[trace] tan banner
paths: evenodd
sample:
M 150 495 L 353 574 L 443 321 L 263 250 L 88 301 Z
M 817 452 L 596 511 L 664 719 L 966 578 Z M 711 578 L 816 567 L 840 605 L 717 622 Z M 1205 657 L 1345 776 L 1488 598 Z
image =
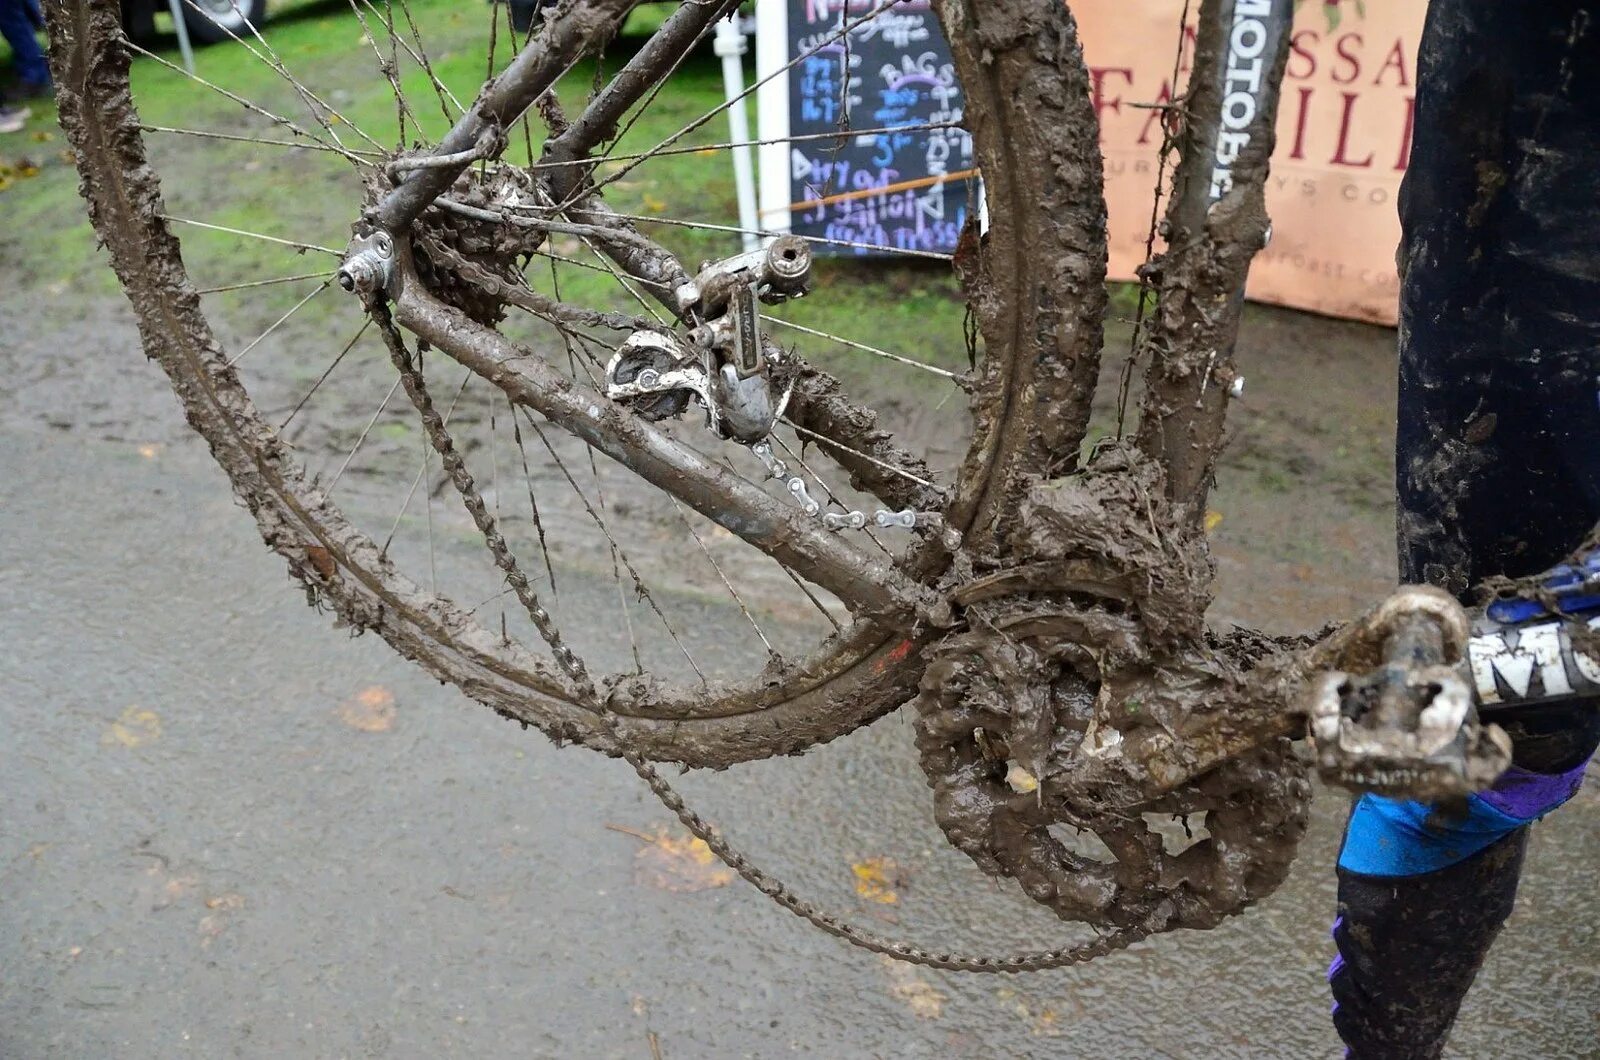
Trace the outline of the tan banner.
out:
M 1396 200 L 1410 147 L 1417 47 L 1427 0 L 1300 0 L 1282 92 L 1267 203 L 1273 226 L 1273 242 L 1254 260 L 1247 292 L 1252 299 L 1385 324 L 1395 323 L 1397 288 L 1394 254 L 1399 235 Z M 1147 106 L 1172 100 L 1175 58 L 1181 87 L 1192 59 L 1194 2 L 1179 53 L 1178 24 L 1184 0 L 1074 0 L 1101 123 L 1110 229 L 1110 267 L 1113 278 L 1130 280 L 1145 257 L 1162 132 L 1160 111 Z

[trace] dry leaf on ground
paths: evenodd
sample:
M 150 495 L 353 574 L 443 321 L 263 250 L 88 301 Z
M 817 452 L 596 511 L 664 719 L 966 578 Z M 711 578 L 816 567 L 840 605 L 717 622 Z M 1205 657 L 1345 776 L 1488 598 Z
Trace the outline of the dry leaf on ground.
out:
M 634 882 L 677 893 L 688 893 L 726 886 L 735 878 L 735 872 L 720 862 L 704 841 L 680 831 L 670 833 L 662 827 L 651 833 L 608 824 L 606 828 L 632 836 L 645 844 L 636 852 L 634 866 Z
M 904 884 L 903 875 L 897 863 L 892 859 L 884 857 L 869 857 L 851 865 L 856 893 L 868 901 L 889 905 L 897 904 L 899 899 L 896 888 Z
M 383 686 L 375 685 L 364 689 L 340 705 L 337 712 L 339 719 L 348 726 L 363 732 L 376 733 L 389 731 L 394 724 L 396 713 L 394 695 Z
M 886 956 L 880 956 L 890 981 L 890 994 L 909 1008 L 914 1015 L 921 1019 L 933 1020 L 941 1017 L 946 996 L 930 982 L 920 976 L 914 967 Z
M 136 748 L 152 742 L 161 736 L 162 724 L 156 712 L 136 706 L 128 706 L 116 721 L 112 722 L 102 737 L 103 744 L 116 744 L 129 748 Z

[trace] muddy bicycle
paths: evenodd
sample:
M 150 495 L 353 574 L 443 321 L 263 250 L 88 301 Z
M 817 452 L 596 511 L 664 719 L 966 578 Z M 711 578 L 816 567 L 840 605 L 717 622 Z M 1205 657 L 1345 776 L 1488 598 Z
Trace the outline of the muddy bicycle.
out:
M 1413 587 L 1317 639 L 1206 627 L 1213 572 L 1203 521 L 1229 403 L 1243 388 L 1231 356 L 1249 262 L 1271 235 L 1262 199 L 1292 6 L 1289 0 L 1204 0 L 1187 93 L 1162 111 L 1172 183 L 1117 407 L 1139 406 L 1131 424 L 1088 442 L 1105 340 L 1105 213 L 1096 123 L 1071 13 L 1056 0 L 846 3 L 802 57 L 846 48 L 851 34 L 897 6 L 936 15 L 949 42 L 982 188 L 954 254 L 848 244 L 913 259 L 894 278 L 927 313 L 896 345 L 816 250 L 837 240 L 678 219 L 624 206 L 646 166 L 692 181 L 699 155 L 749 146 L 703 139 L 724 100 L 639 146 L 647 115 L 677 105 L 663 86 L 736 2 L 685 2 L 607 76 L 596 62 L 635 2 L 563 2 L 524 40 L 492 20 L 476 99 L 458 99 L 408 5 L 351 0 L 393 110 L 356 114 L 337 68 L 317 91 L 252 27 L 238 38 L 261 63 L 252 95 L 189 74 L 180 126 L 138 114 L 130 84 L 133 55 L 111 2 L 52 0 L 49 13 L 62 112 L 96 230 L 188 417 L 310 599 L 511 720 L 627 760 L 671 811 L 731 867 L 787 909 L 855 945 L 937 968 L 1013 972 L 1079 963 L 1166 929 L 1211 926 L 1274 890 L 1289 869 L 1311 794 L 1304 736 L 1325 778 L 1362 790 L 1445 798 L 1485 788 L 1509 764 L 1510 746 L 1490 712 L 1600 684 L 1585 641 L 1598 563 L 1580 558 L 1471 615 L 1445 593 Z M 655 764 L 710 768 L 805 751 L 910 704 L 937 820 L 952 844 L 1062 917 L 1109 930 L 1084 945 L 1000 957 L 939 952 L 888 939 L 820 911 L 752 864 L 678 797 Z M 327 158 L 330 170 L 285 169 L 263 233 L 199 196 L 190 211 L 156 177 L 203 151 Z M 289 290 L 291 305 L 236 342 L 220 339 L 208 316 Z M 563 613 L 615 605 L 616 637 L 580 646 L 563 634 Z M 325 380 L 358 369 L 377 389 L 376 411 L 326 399 Z M 331 300 L 353 320 L 348 342 L 296 327 Z M 302 262 L 294 274 L 241 277 L 241 267 Z M 745 233 L 765 244 L 736 254 L 705 252 Z M 564 525 L 579 540 L 564 553 L 550 541 Z M 636 541 L 672 541 L 653 562 Z

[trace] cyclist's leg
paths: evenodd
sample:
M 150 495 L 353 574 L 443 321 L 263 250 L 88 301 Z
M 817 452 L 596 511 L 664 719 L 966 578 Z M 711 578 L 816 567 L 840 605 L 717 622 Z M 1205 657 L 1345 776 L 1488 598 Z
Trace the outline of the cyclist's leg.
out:
M 1600 517 L 1600 270 L 1600 68 L 1591 58 L 1600 43 L 1600 1 L 1582 0 L 1518 6 L 1487 0 L 1432 0 L 1419 60 L 1415 143 L 1402 197 L 1401 352 L 1397 473 L 1402 580 L 1438 584 L 1460 595 L 1488 574 L 1534 574 L 1563 559 Z M 1469 985 L 1514 900 L 1528 823 L 1571 797 L 1600 735 L 1600 718 L 1591 702 L 1543 708 L 1509 725 L 1516 768 L 1458 812 L 1368 796 L 1353 811 L 1339 867 L 1338 957 L 1330 971 L 1337 1028 L 1355 1056 L 1436 1056 Z

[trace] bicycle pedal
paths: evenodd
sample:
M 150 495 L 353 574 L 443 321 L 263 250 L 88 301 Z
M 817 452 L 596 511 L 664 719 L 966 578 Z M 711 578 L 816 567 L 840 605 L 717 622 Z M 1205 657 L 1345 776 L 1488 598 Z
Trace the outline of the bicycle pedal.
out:
M 1355 626 L 1345 659 L 1365 672 L 1325 671 L 1311 685 L 1308 715 L 1319 771 L 1327 782 L 1351 789 L 1413 799 L 1460 797 L 1488 787 L 1510 765 L 1510 742 L 1503 729 L 1480 722 L 1463 663 L 1467 652 L 1467 621 L 1458 604 L 1444 593 L 1426 587 L 1403 589 Z

